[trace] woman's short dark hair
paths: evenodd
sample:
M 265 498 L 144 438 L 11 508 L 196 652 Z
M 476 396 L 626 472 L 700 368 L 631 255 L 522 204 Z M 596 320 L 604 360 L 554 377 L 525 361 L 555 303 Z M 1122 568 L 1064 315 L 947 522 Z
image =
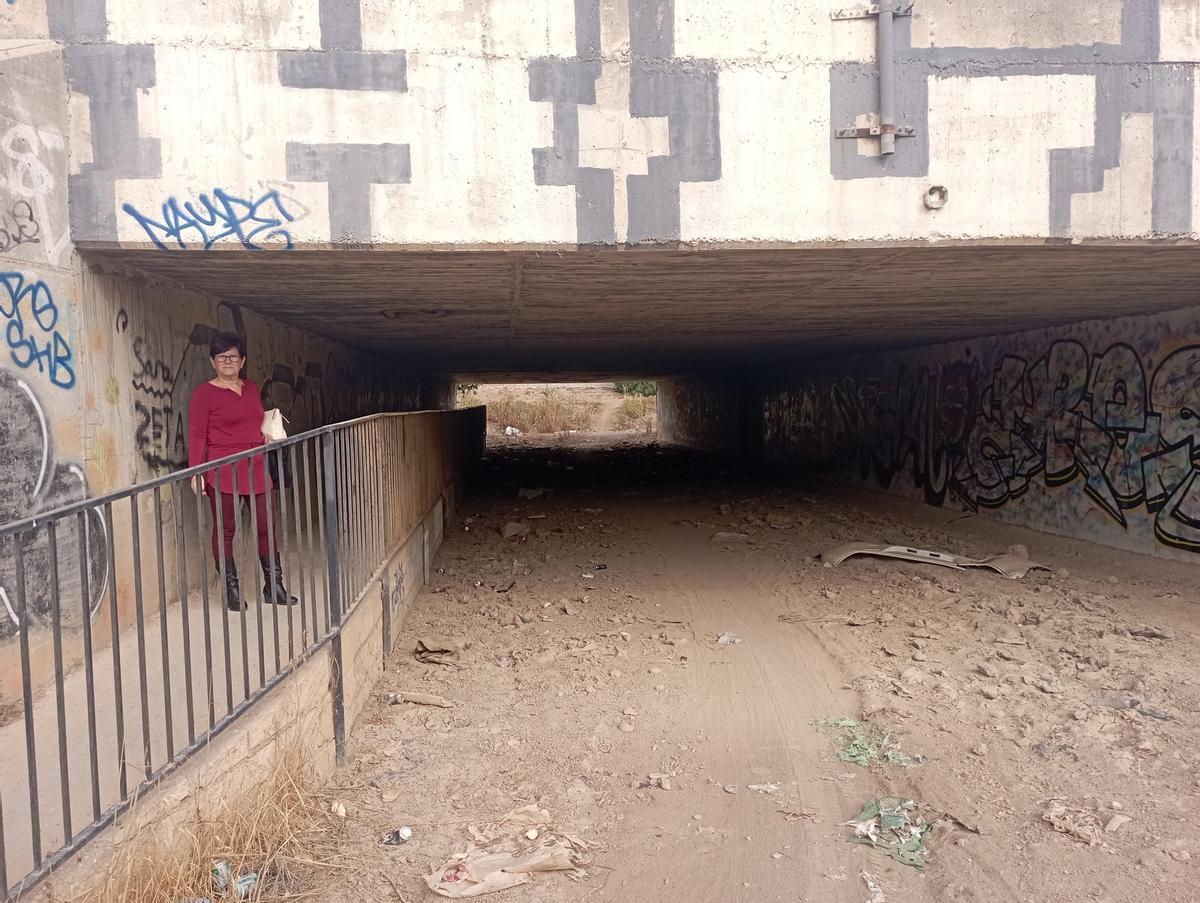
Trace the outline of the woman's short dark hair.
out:
M 235 348 L 241 357 L 246 357 L 245 341 L 238 334 L 221 330 L 215 334 L 210 341 L 210 357 L 214 358 Z

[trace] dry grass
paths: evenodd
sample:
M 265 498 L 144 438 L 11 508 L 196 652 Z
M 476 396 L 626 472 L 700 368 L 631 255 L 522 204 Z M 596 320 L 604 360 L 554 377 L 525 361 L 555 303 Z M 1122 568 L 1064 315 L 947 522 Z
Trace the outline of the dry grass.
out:
M 525 433 L 557 433 L 572 430 L 587 430 L 591 428 L 592 419 L 601 407 L 598 402 L 575 399 L 558 390 L 547 389 L 531 400 L 518 397 L 507 391 L 487 404 L 488 426 L 496 430 L 502 430 L 508 426 L 513 426 Z
M 328 888 L 340 868 L 332 864 L 339 847 L 340 826 L 330 811 L 331 800 L 315 776 L 304 746 L 296 742 L 277 748 L 269 770 L 248 792 L 233 800 L 205 798 L 220 795 L 221 787 L 197 794 L 205 809 L 196 811 L 189 823 L 164 830 L 149 826 L 122 840 L 108 861 L 108 869 L 82 895 L 71 897 L 71 903 L 170 903 L 192 899 L 271 901 L 327 900 Z M 231 890 L 217 894 L 212 875 L 213 864 L 222 860 L 228 862 L 233 878 L 256 871 L 260 879 L 250 895 L 240 898 Z
M 613 428 L 619 431 L 637 430 L 647 434 L 653 433 L 656 426 L 656 406 L 654 397 L 638 396 L 626 396 L 622 401 L 613 416 Z

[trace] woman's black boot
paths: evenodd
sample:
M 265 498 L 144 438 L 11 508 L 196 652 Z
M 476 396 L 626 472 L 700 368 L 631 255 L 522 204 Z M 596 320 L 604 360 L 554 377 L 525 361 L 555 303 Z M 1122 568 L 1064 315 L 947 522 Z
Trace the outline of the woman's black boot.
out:
M 235 563 L 231 560 L 226 560 L 225 565 L 226 602 L 229 609 L 235 611 L 241 611 L 246 607 L 241 594 L 238 575 Z
M 278 554 L 272 558 L 264 556 L 259 558 L 265 581 L 263 589 L 264 602 L 282 605 L 292 605 L 298 602 L 297 598 L 289 594 L 283 582 L 282 570 Z

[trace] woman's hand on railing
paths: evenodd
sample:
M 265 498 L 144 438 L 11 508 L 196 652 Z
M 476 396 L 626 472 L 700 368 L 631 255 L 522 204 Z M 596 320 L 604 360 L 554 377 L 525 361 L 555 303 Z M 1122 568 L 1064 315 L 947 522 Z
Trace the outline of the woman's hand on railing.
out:
M 204 483 L 202 475 L 196 475 L 191 478 L 190 484 L 195 495 L 200 496 L 204 494 Z

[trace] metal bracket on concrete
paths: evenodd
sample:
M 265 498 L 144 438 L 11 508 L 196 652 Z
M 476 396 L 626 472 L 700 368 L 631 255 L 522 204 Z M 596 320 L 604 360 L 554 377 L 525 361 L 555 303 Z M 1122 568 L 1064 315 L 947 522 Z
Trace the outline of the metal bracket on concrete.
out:
M 854 7 L 831 11 L 831 20 L 844 20 L 870 18 L 878 15 L 884 10 L 884 6 L 880 4 L 873 4 L 866 7 Z M 912 10 L 915 5 L 915 1 L 905 4 L 898 4 L 891 9 L 892 15 L 903 16 L 908 16 L 912 14 Z
M 875 137 L 879 137 L 883 132 L 879 125 L 869 127 L 850 127 L 835 129 L 835 138 L 852 139 Z M 914 127 L 896 126 L 891 131 L 898 138 L 910 138 L 916 136 Z
M 879 153 L 884 156 L 895 154 L 895 138 L 900 137 L 912 137 L 916 131 L 910 127 L 897 126 L 895 122 L 895 71 L 893 21 L 896 16 L 910 16 L 916 0 L 886 0 L 863 8 L 849 8 L 831 12 L 833 20 L 877 17 L 877 34 L 878 78 L 880 99 L 878 125 L 863 128 L 849 127 L 835 130 L 836 138 L 850 138 L 879 137 Z

